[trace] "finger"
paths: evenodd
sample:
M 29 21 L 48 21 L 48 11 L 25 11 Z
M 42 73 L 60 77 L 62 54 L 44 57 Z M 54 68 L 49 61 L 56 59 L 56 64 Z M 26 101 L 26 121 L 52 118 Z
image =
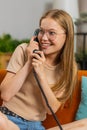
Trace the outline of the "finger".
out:
M 42 58 L 45 58 L 43 51 L 40 51 L 40 54 Z
M 33 59 L 35 59 L 40 60 L 41 56 L 37 53 L 33 53 L 32 55 Z
M 39 49 L 37 53 L 40 55 L 40 56 L 42 60 L 45 60 L 45 56 L 43 52 L 44 51 L 39 51 Z
M 29 41 L 34 41 L 34 40 L 36 37 L 37 36 L 32 36 L 31 40 Z
M 39 67 L 39 70 L 41 65 L 42 67 L 42 62 L 38 61 L 37 63 L 37 60 L 34 59 L 33 63 L 32 61 L 32 66 L 35 68 Z

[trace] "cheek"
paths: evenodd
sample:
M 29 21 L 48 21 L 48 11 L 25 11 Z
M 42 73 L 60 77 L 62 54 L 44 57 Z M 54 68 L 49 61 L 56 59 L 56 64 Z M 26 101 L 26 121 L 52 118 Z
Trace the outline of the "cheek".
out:
M 65 43 L 62 43 L 58 44 L 59 51 L 60 50 L 63 48 L 63 47 Z
M 38 37 L 39 46 L 40 51 L 41 49 L 41 37 L 38 36 L 37 39 Z
M 57 42 L 58 45 L 61 49 L 64 45 L 66 40 L 66 36 L 63 36 L 59 38 L 58 37 Z
M 38 37 L 37 37 L 40 44 L 41 38 L 38 34 Z

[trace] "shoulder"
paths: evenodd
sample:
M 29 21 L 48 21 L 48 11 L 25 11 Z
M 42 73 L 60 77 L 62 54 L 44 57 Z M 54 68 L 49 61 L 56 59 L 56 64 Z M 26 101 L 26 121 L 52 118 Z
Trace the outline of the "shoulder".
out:
M 28 45 L 28 43 L 21 43 L 19 46 L 19 47 L 26 48 Z
M 21 44 L 17 46 L 12 55 L 12 57 L 17 57 L 17 58 L 21 56 L 26 56 L 26 49 L 28 45 L 27 43 L 21 43 Z
M 12 55 L 8 64 L 7 69 L 8 70 L 13 72 L 17 72 L 21 67 L 23 67 L 27 59 L 26 49 L 28 44 L 27 43 L 23 43 L 19 45 L 18 45 Z
M 21 43 L 21 44 L 17 46 L 16 50 L 20 49 L 21 50 L 26 50 L 26 49 L 28 45 L 28 43 Z

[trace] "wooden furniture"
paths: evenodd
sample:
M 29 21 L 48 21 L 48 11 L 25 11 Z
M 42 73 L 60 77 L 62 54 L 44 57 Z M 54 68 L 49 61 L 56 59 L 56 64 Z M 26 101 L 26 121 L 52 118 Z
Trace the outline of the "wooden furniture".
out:
M 75 115 L 79 105 L 81 98 L 81 77 L 83 76 L 87 76 L 87 70 L 79 70 L 78 73 L 78 81 L 76 85 L 72 99 L 72 101 L 71 106 L 68 100 L 67 102 L 66 102 L 64 106 L 64 108 L 60 109 L 56 112 L 56 114 L 61 124 L 65 124 L 71 122 L 75 120 Z M 44 121 L 43 122 L 43 126 L 44 124 L 45 128 L 50 128 L 56 126 L 57 126 L 56 122 L 53 117 L 52 115 L 47 115 L 47 119 Z M 6 70 L 0 70 L 0 83 L 1 83 L 6 73 Z M 2 102 L 0 98 L 0 100 L 0 105 Z

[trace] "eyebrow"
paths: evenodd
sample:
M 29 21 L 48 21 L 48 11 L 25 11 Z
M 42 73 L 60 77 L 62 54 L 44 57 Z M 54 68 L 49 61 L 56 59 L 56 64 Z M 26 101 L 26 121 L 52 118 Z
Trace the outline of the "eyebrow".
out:
M 39 28 L 47 31 L 59 31 L 57 30 L 52 28 L 48 29 L 45 29 L 41 27 Z

